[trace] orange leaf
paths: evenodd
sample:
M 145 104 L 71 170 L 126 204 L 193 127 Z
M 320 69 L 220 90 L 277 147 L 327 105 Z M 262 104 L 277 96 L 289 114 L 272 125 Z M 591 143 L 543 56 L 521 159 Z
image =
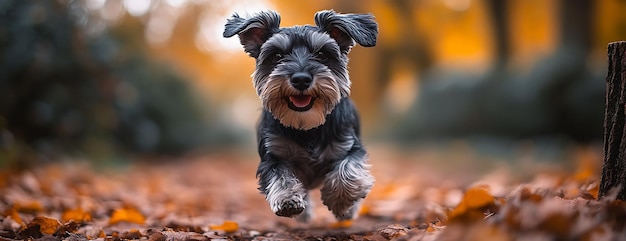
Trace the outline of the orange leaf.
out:
M 599 186 L 597 183 L 591 187 L 588 191 L 589 193 L 593 198 L 593 199 L 597 199 L 598 197 L 599 190 Z
M 145 217 L 137 210 L 133 208 L 122 208 L 114 211 L 110 218 L 109 223 L 111 225 L 116 224 L 122 222 L 127 222 L 140 224 L 144 224 L 145 222 Z
M 105 234 L 104 230 L 100 230 L 98 233 L 98 236 L 96 237 L 101 238 L 106 238 L 106 232 Z
M 560 213 L 554 213 L 545 218 L 541 223 L 540 221 L 539 227 L 549 232 L 557 235 L 561 237 L 567 237 L 567 236 L 574 225 L 572 221 L 572 216 Z
M 523 188 L 520 193 L 520 199 L 523 200 L 527 200 L 537 203 L 541 202 L 543 199 L 543 197 L 542 196 L 535 193 L 533 193 L 527 188 Z
M 234 232 L 238 230 L 238 223 L 233 221 L 224 221 L 222 225 L 209 225 L 209 228 L 212 230 L 222 230 L 226 232 L 230 233 Z
M 431 233 L 436 231 L 434 227 L 431 225 L 429 225 L 426 230 L 426 232 Z
M 456 219 L 462 216 L 466 216 L 471 219 L 482 217 L 482 212 L 480 209 L 485 207 L 490 206 L 495 204 L 495 198 L 488 193 L 487 187 L 481 186 L 477 186 L 479 187 L 474 187 L 467 190 L 460 203 L 449 215 L 450 220 Z
M 494 204 L 495 200 L 493 196 L 492 197 L 485 187 L 475 187 L 468 190 L 465 194 L 462 200 L 460 205 L 464 205 L 468 208 L 480 208 L 489 205 Z
M 38 213 L 43 211 L 43 207 L 41 203 L 38 201 L 29 201 L 31 202 L 26 202 L 16 203 L 14 207 L 18 212 L 27 213 L 31 213 L 33 214 Z
M 90 221 L 92 220 L 92 216 L 89 212 L 85 212 L 82 208 L 76 208 L 78 209 L 66 210 L 62 215 L 61 221 L 66 222 L 72 220 L 76 222 L 85 222 Z
M 348 228 L 352 226 L 353 222 L 352 220 L 342 220 L 344 221 L 339 221 L 334 223 L 329 226 L 332 228 L 339 229 L 344 228 Z
M 22 220 L 17 210 L 16 205 L 13 205 L 11 208 L 7 209 L 3 212 L 3 216 L 8 217 L 9 217 L 18 223 L 23 227 L 25 226 L 25 224 Z
M 39 225 L 39 231 L 43 234 L 53 235 L 61 226 L 61 224 L 58 220 L 50 218 L 44 217 L 36 217 L 30 222 L 29 222 L 27 226 L 30 227 L 37 225 Z
M 358 214 L 361 215 L 365 215 L 369 214 L 371 209 L 369 205 L 362 205 L 359 210 Z

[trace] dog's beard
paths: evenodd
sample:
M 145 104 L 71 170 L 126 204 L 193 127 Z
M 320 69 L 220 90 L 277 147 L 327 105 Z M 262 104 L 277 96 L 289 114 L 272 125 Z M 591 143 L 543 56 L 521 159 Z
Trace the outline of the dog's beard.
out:
M 263 84 L 257 88 L 264 107 L 267 110 L 284 126 L 302 130 L 310 130 L 326 123 L 326 115 L 330 114 L 336 105 L 341 100 L 342 96 L 349 96 L 349 83 L 343 84 L 339 84 L 335 77 L 329 72 L 314 74 L 312 86 L 305 91 L 300 91 L 290 86 L 288 76 L 270 74 L 265 81 L 259 81 Z

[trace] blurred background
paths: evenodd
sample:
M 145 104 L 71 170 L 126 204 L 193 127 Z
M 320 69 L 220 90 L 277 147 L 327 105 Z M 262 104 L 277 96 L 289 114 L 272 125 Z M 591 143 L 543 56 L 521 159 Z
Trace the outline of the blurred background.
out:
M 254 126 L 262 109 L 249 78 L 254 69 L 254 60 L 246 55 L 236 38 L 222 39 L 223 26 L 227 18 L 235 12 L 245 14 L 272 8 L 282 15 L 282 26 L 313 24 L 313 13 L 323 9 L 333 9 L 339 12 L 371 13 L 376 16 L 380 31 L 378 45 L 373 48 L 354 47 L 350 55 L 350 73 L 353 84 L 352 97 L 361 113 L 365 142 L 410 149 L 441 142 L 467 143 L 473 148 L 496 151 L 518 146 L 559 147 L 573 145 L 597 145 L 602 143 L 606 65 L 606 47 L 609 42 L 626 39 L 626 0 L 451 0 L 341 1 L 151 0 L 0 0 L 0 167 L 68 156 L 106 161 L 122 159 L 127 155 L 174 156 L 190 153 L 208 153 L 226 150 L 246 150 L 254 153 Z

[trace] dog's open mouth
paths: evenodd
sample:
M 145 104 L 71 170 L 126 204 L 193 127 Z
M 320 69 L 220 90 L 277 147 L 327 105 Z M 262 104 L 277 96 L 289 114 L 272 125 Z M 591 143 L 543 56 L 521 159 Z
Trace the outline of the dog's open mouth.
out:
M 288 107 L 293 110 L 296 111 L 306 111 L 312 108 L 314 99 L 311 95 L 292 95 L 288 97 Z

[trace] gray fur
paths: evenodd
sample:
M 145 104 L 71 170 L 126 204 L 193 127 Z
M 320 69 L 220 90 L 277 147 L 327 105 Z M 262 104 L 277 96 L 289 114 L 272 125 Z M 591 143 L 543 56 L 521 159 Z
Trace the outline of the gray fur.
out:
M 360 125 L 357 111 L 349 98 L 351 83 L 347 69 L 348 59 L 347 55 L 355 43 L 368 47 L 375 45 L 378 32 L 377 24 L 370 14 L 340 14 L 328 10 L 318 12 L 315 16 L 316 27 L 310 25 L 279 28 L 280 17 L 277 13 L 269 11 L 242 18 L 235 13 L 225 26 L 224 37 L 238 35 L 245 51 L 256 59 L 256 69 L 253 75 L 253 84 L 263 104 L 263 113 L 257 130 L 258 150 L 261 160 L 257 172 L 259 187 L 274 213 L 279 216 L 294 217 L 301 221 L 309 221 L 313 215 L 308 190 L 321 186 L 322 200 L 339 221 L 354 218 L 360 203 L 370 191 L 374 183 L 367 161 L 367 154 L 360 141 Z

